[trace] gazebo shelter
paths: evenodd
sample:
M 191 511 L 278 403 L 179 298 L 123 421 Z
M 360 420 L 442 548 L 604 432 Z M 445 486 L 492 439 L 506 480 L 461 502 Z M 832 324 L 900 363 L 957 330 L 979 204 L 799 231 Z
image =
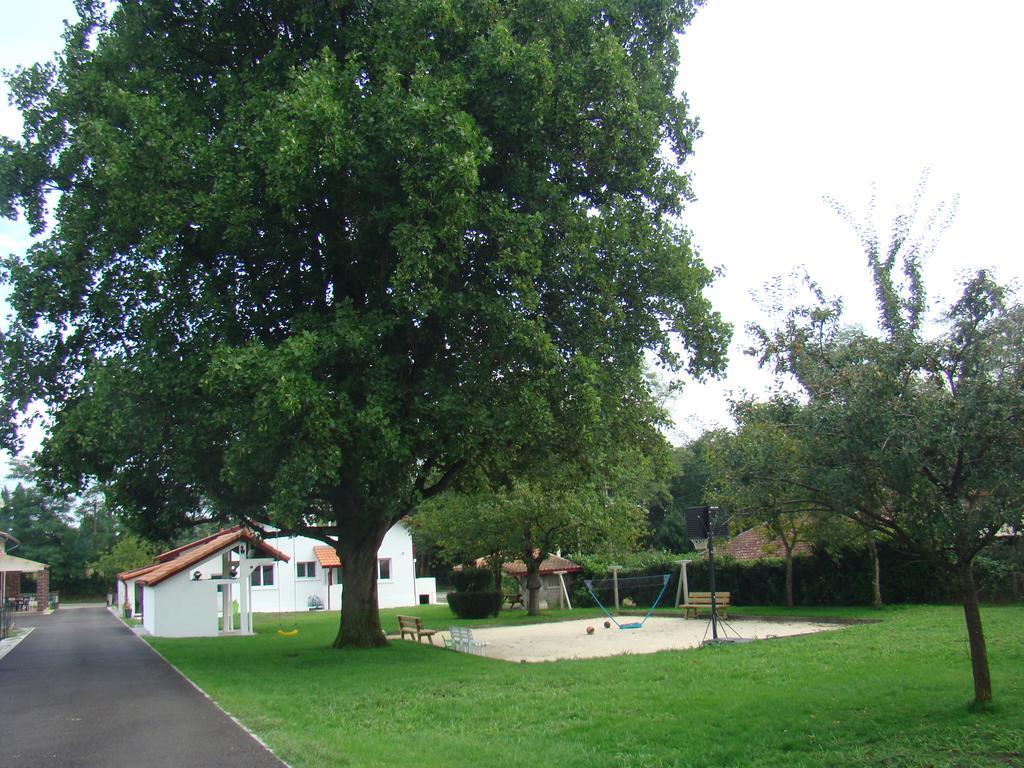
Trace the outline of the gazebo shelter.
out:
M 45 611 L 49 601 L 49 565 L 9 554 L 6 550 L 15 548 L 19 543 L 13 535 L 0 531 L 0 592 L 5 602 L 15 603 L 19 610 L 28 610 L 28 600 L 21 595 L 21 574 L 26 573 L 35 573 L 36 587 L 36 611 Z

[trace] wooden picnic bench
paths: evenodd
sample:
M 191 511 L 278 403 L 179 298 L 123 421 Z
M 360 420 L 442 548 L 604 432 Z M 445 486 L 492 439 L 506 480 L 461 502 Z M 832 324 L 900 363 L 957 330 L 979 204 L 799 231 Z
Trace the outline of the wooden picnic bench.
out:
M 510 609 L 518 606 L 525 608 L 524 599 L 522 593 L 517 593 L 513 594 L 504 594 L 504 601 L 508 603 Z
M 421 618 L 413 616 L 398 615 L 397 617 L 400 629 L 401 639 L 405 639 L 406 634 L 409 634 L 411 640 L 413 637 L 419 643 L 424 636 L 433 646 L 433 636 L 438 630 L 424 629 Z
M 702 610 L 710 614 L 711 607 L 711 592 L 690 592 L 688 596 L 688 602 L 679 605 L 678 607 L 684 608 L 684 618 L 697 617 Z M 719 617 L 728 618 L 728 611 L 730 604 L 731 592 L 716 592 L 716 603 Z

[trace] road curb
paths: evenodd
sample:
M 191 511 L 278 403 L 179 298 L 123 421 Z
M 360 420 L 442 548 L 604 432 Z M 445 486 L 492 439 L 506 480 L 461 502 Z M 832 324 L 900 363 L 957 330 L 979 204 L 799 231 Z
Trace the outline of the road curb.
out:
M 168 666 L 190 686 L 209 701 L 259 745 L 281 763 L 284 768 L 292 768 L 292 766 L 284 761 L 264 741 L 237 718 L 225 709 L 205 691 L 187 676 L 156 649 L 131 627 L 121 622 L 123 628 L 129 631 L 155 655 Z
M 10 637 L 0 641 L 0 659 L 2 659 L 9 653 L 35 629 L 35 627 L 28 627 L 28 628 L 15 637 Z

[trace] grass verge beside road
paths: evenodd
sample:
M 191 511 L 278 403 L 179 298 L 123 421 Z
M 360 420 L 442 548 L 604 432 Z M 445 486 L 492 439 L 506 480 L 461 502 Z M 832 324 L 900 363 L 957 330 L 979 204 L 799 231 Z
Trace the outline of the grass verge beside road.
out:
M 705 649 L 541 664 L 517 664 L 449 652 L 405 641 L 374 651 L 335 651 L 328 647 L 337 631 L 338 613 L 283 615 L 280 626 L 301 629 L 298 637 L 279 637 L 277 616 L 259 616 L 257 636 L 185 640 L 149 639 L 158 651 L 263 739 L 293 768 L 414 764 L 421 768 L 453 765 L 554 765 L 564 768 L 691 766 L 1024 766 L 1024 642 L 1024 607 L 987 607 L 984 612 L 996 705 L 984 713 L 967 712 L 972 686 L 962 613 L 957 607 L 901 607 L 813 612 L 883 621 L 816 635 Z M 381 612 L 386 631 L 396 629 L 395 613 L 420 615 L 427 626 L 441 629 L 461 623 L 444 605 Z M 504 611 L 497 621 L 503 624 L 531 621 L 522 611 Z M 745 608 L 742 613 L 786 615 L 787 611 Z M 572 611 L 571 618 L 601 615 L 596 611 Z M 544 618 L 569 618 L 570 612 L 553 611 Z M 795 609 L 787 615 L 806 615 L 807 609 Z

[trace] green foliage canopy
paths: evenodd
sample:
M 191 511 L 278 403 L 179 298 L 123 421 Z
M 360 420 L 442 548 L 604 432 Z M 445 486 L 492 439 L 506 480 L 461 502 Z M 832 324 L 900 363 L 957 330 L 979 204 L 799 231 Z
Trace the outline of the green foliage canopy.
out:
M 678 164 L 690 151 L 697 130 L 675 88 L 677 37 L 694 13 L 688 0 L 585 2 L 259 0 L 241 5 L 210 0 L 123 0 L 108 19 L 99 0 L 82 0 L 57 62 L 19 70 L 10 83 L 26 125 L 21 139 L 0 146 L 0 213 L 26 215 L 40 241 L 2 264 L 15 313 L 0 343 L 6 445 L 16 444 L 19 415 L 41 400 L 53 419 L 40 459 L 52 482 L 75 487 L 91 476 L 102 480 L 139 533 L 157 540 L 208 515 L 260 519 L 337 542 L 345 564 L 346 603 L 339 643 L 382 643 L 371 578 L 373 552 L 389 526 L 421 501 L 451 486 L 466 469 L 510 477 L 558 457 L 600 465 L 607 444 L 651 427 L 643 355 L 653 353 L 662 365 L 700 375 L 721 369 L 728 330 L 702 294 L 711 279 L 675 219 L 690 191 Z
M 111 582 L 120 573 L 135 569 L 152 563 L 158 553 L 157 548 L 148 542 L 129 534 L 120 537 L 114 545 L 89 565 L 96 573 Z

